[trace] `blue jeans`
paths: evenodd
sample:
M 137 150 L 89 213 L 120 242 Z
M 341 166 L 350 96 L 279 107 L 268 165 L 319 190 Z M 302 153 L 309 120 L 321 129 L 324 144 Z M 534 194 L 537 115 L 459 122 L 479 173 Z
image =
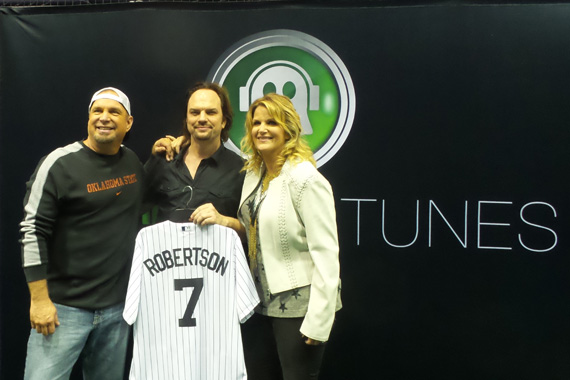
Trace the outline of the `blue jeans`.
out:
M 84 380 L 96 379 L 115 380 L 123 379 L 125 368 L 126 351 L 129 327 L 122 317 L 124 303 L 104 309 L 92 311 L 55 304 L 60 324 L 52 335 L 46 337 L 32 329 L 29 337 L 24 380 L 49 380 L 69 379 L 75 362 L 80 359 L 82 363 Z

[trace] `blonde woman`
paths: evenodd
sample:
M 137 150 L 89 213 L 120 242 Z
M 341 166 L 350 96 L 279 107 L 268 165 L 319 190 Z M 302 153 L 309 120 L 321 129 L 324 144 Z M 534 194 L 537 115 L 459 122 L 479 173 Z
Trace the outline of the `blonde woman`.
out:
M 250 379 L 317 379 L 326 342 L 329 337 L 336 311 L 340 309 L 339 251 L 334 201 L 330 183 L 317 171 L 311 150 L 302 137 L 300 119 L 288 97 L 275 94 L 268 94 L 252 103 L 246 117 L 246 134 L 242 141 L 242 151 L 250 157 L 245 164 L 246 175 L 238 215 L 240 222 L 244 225 L 248 239 L 250 265 L 261 301 L 252 320 L 244 326 L 244 341 L 247 370 Z

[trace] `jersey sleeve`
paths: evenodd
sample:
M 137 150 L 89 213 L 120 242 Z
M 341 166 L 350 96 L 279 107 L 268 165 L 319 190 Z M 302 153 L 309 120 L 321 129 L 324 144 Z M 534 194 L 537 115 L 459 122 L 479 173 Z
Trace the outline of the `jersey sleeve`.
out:
M 234 241 L 235 259 L 235 275 L 237 299 L 237 312 L 240 323 L 246 322 L 253 314 L 255 306 L 260 302 L 245 256 L 240 239 L 238 238 L 236 233 Z
M 24 200 L 24 217 L 20 225 L 20 236 L 22 264 L 27 281 L 31 282 L 47 278 L 48 248 L 49 241 L 52 235 L 58 212 L 58 204 L 61 193 L 61 179 L 57 174 L 54 165 L 58 158 L 53 153 L 42 159 L 26 185 L 26 194 Z
M 125 305 L 123 313 L 123 318 L 130 326 L 136 321 L 139 309 L 141 293 L 143 257 L 144 250 L 144 246 L 143 242 L 144 238 L 144 229 L 137 235 L 131 269 L 125 302 Z

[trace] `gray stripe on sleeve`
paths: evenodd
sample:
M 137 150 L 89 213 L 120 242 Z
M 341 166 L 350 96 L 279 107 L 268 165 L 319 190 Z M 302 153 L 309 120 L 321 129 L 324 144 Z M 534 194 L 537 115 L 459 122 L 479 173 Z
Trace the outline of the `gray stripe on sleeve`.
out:
M 69 154 L 74 153 L 82 149 L 81 142 L 76 142 L 55 150 L 47 156 L 39 168 L 35 179 L 30 190 L 29 198 L 24 207 L 24 220 L 20 223 L 21 231 L 23 236 L 22 240 L 23 252 L 23 266 L 26 267 L 40 265 L 41 261 L 37 236 L 36 233 L 36 217 L 49 171 L 57 160 Z

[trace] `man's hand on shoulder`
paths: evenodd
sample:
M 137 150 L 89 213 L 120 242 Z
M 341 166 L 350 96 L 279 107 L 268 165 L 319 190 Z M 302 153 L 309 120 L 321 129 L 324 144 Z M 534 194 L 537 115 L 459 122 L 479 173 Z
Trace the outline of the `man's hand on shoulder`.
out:
M 172 148 L 172 142 L 176 139 L 172 136 L 168 135 L 167 136 L 158 140 L 153 144 L 152 151 L 152 155 L 165 155 L 166 161 L 171 161 L 174 155 Z
M 178 138 L 168 135 L 160 139 L 155 142 L 152 148 L 152 155 L 164 155 L 167 161 L 172 161 L 175 155 L 179 153 L 181 145 L 184 141 L 184 136 L 179 136 Z

